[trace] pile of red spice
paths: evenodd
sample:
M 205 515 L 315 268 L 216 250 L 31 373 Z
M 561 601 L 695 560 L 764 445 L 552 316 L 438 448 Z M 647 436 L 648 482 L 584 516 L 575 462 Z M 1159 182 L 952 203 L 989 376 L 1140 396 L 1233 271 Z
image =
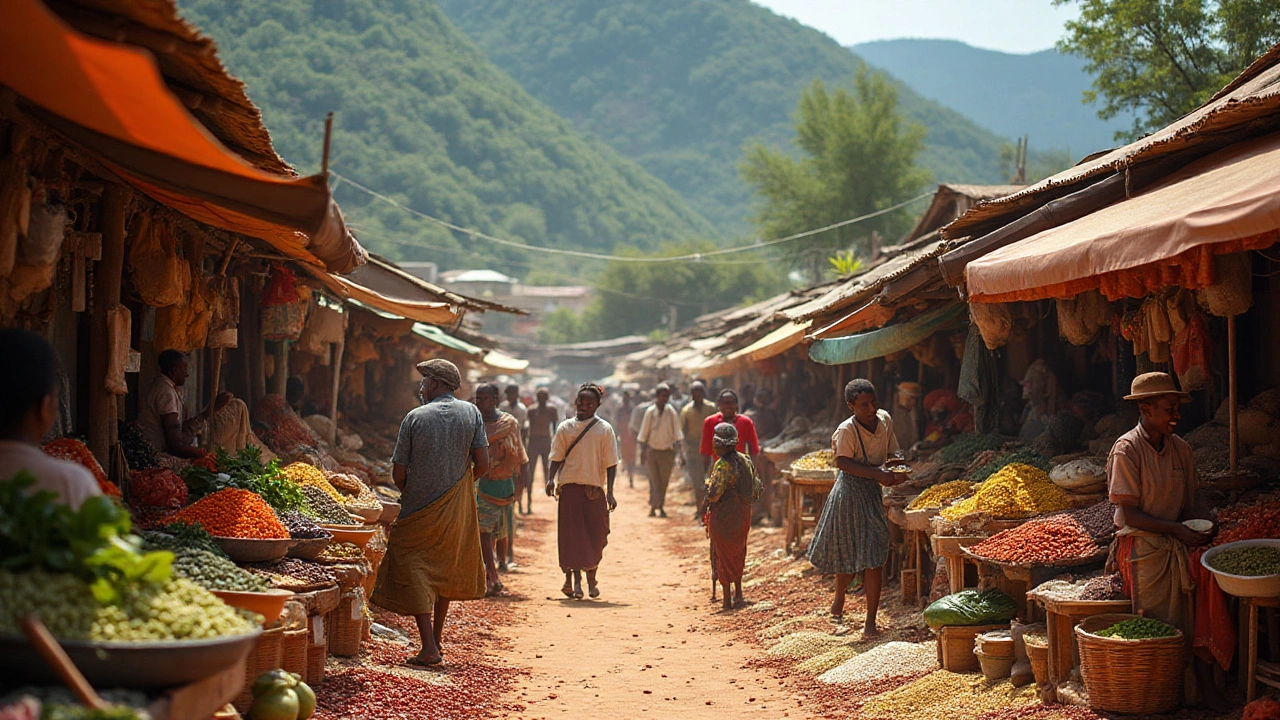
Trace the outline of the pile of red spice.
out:
M 1068 515 L 1059 515 L 1041 519 L 1029 521 L 1017 527 L 999 533 L 969 548 L 970 552 L 982 557 L 1001 562 L 1021 564 L 1049 564 L 1095 555 L 1099 550 L 1099 546 L 1084 526 Z

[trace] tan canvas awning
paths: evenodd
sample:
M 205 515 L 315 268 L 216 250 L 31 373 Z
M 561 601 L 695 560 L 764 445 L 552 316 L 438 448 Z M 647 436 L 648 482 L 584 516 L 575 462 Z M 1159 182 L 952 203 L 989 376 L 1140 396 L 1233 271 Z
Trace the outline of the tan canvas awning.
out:
M 326 288 L 345 300 L 355 300 L 377 310 L 404 318 L 424 323 L 443 325 L 454 325 L 461 317 L 460 311 L 449 303 L 436 301 L 425 294 L 417 298 L 388 297 L 338 275 L 323 272 L 317 268 L 306 267 Z
M 1229 147 L 1194 162 L 1143 193 L 1005 247 L 968 263 L 964 273 L 971 301 L 992 303 L 1070 297 L 1090 289 L 1100 289 L 1110 298 L 1140 296 L 1165 286 L 1202 287 L 1212 281 L 1211 272 L 1206 276 L 1205 263 L 1215 254 L 1268 247 L 1280 237 L 1280 132 Z

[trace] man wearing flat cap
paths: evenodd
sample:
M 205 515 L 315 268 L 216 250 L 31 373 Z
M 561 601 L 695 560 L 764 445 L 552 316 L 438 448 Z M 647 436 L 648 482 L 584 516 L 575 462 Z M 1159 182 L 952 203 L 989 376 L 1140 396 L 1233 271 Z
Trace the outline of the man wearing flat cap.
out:
M 1196 507 L 1197 478 L 1192 448 L 1175 433 L 1181 405 L 1190 399 L 1167 373 L 1153 372 L 1136 377 L 1125 400 L 1136 402 L 1140 413 L 1138 426 L 1118 438 L 1107 457 L 1108 497 L 1115 506 L 1115 524 L 1118 529 L 1111 556 L 1135 611 L 1179 628 L 1197 657 L 1196 669 L 1201 691 L 1211 706 L 1221 702 L 1212 681 L 1211 663 L 1223 634 L 1231 634 L 1225 645 L 1228 664 L 1234 644 L 1234 632 L 1223 601 L 1211 597 L 1217 584 L 1200 571 L 1200 556 L 1216 529 L 1211 521 L 1203 523 L 1207 531 L 1194 530 L 1187 521 L 1210 520 L 1209 514 Z M 1217 616 L 1197 623 L 1196 603 L 1206 602 L 1206 617 Z
M 460 371 L 452 362 L 436 358 L 416 365 L 423 378 L 419 389 L 423 404 L 409 412 L 402 422 L 392 459 L 394 484 L 401 490 L 401 514 L 390 530 L 387 551 L 371 601 L 389 611 L 415 617 L 422 642 L 421 652 L 406 662 L 428 666 L 443 663 L 442 637 L 449 601 L 483 598 L 486 588 L 475 493 L 475 479 L 488 471 L 487 437 L 482 416 L 476 405 L 456 399 L 452 393 L 461 385 Z

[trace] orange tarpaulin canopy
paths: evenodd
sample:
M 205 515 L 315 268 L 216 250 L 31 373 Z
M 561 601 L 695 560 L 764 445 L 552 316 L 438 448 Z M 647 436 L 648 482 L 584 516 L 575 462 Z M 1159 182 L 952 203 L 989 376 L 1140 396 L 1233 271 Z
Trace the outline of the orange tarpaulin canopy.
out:
M 38 0 L 0 0 L 0 81 L 33 106 L 30 114 L 91 151 L 120 176 L 160 202 L 170 205 L 199 222 L 262 239 L 289 256 L 342 273 L 363 263 L 364 252 L 348 233 L 322 176 L 303 178 L 267 173 L 250 165 L 219 142 L 183 106 L 165 84 L 151 54 L 136 47 L 90 38 L 67 26 Z
M 1213 283 L 1212 255 L 1269 247 L 1280 238 L 1280 132 L 1223 149 L 1196 161 L 1142 193 L 1065 224 L 1019 241 L 968 263 L 964 273 L 971 301 L 993 303 L 1070 297 L 1096 288 L 1112 299 L 1142 296 L 1166 286 L 1197 288 Z

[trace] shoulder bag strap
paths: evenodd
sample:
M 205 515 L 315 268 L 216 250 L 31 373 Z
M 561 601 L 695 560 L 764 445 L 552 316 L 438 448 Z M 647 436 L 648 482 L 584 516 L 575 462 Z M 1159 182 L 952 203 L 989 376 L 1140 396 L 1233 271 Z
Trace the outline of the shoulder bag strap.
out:
M 599 417 L 594 417 L 583 429 L 566 450 L 564 461 L 567 461 L 570 454 L 583 438 L 599 421 Z

